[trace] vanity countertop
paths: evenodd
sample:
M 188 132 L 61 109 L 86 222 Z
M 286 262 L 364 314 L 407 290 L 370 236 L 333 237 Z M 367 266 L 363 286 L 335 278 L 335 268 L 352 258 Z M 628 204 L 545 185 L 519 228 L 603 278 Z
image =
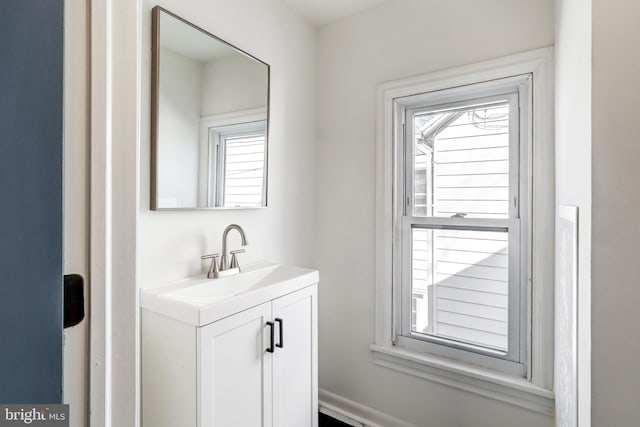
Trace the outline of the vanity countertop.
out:
M 241 311 L 317 283 L 319 279 L 319 272 L 315 270 L 264 262 L 243 267 L 243 272 L 238 275 L 216 279 L 209 279 L 204 276 L 199 276 L 179 281 L 160 287 L 140 290 L 140 304 L 142 309 L 152 311 L 198 327 L 203 326 Z

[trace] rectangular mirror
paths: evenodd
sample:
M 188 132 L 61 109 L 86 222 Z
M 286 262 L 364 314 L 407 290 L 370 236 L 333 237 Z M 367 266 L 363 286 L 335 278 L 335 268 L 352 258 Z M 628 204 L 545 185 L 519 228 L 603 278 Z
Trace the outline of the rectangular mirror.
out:
M 269 99 L 269 65 L 164 9 L 156 6 L 153 11 L 152 69 L 151 172 L 151 210 L 174 209 L 255 208 L 267 206 L 267 178 Z

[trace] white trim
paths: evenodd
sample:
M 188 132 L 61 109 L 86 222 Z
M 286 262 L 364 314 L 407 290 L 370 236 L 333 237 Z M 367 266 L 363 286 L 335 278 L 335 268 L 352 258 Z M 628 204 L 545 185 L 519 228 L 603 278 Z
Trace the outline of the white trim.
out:
M 137 228 L 139 184 L 138 162 L 139 156 L 139 115 L 141 70 L 140 37 L 140 22 L 141 0 L 91 0 L 91 119 L 90 284 L 90 423 L 92 427 L 139 426 L 139 327 L 136 267 L 137 257 Z
M 111 167 L 110 145 L 111 141 L 112 82 L 111 70 L 112 42 L 112 6 L 111 1 L 92 0 L 90 9 L 91 17 L 91 127 L 90 174 L 91 178 L 90 203 L 90 303 L 89 321 L 90 329 L 90 383 L 89 401 L 90 425 L 94 427 L 110 426 L 111 389 L 110 372 L 111 348 L 109 339 L 111 319 L 110 299 L 111 285 L 110 267 L 111 263 L 110 219 L 109 212 L 111 191 L 109 187 Z
M 319 411 L 338 420 L 356 427 L 417 427 L 417 426 L 377 410 L 351 400 L 344 397 L 321 388 L 319 391 Z
M 578 268 L 579 258 L 579 247 L 578 243 L 579 229 L 579 206 L 559 205 L 557 216 L 556 230 L 557 235 L 556 246 L 559 262 L 556 271 L 556 304 L 555 359 L 556 372 L 554 389 L 560 403 L 557 407 L 556 414 L 557 425 L 563 427 L 579 427 L 578 397 L 579 393 L 578 372 L 578 310 L 577 306 L 579 278 Z
M 112 323 L 113 368 L 111 377 L 112 385 L 112 425 L 107 427 L 136 426 L 140 423 L 140 354 L 140 327 L 137 282 L 137 255 L 140 176 L 139 172 L 141 80 L 141 0 L 113 0 L 113 83 L 112 198 L 111 212 L 113 218 L 111 239 L 113 248 Z
M 201 117 L 200 121 L 201 125 L 201 129 L 205 128 L 225 126 L 267 120 L 267 107 L 259 107 L 255 108 L 249 109 L 226 113 L 204 116 Z
M 534 72 L 534 82 L 532 94 L 534 131 L 529 160 L 534 174 L 531 193 L 532 219 L 529 223 L 533 229 L 531 233 L 531 242 L 534 252 L 531 262 L 532 279 L 535 290 L 531 298 L 530 312 L 532 317 L 531 343 L 533 354 L 538 355 L 530 363 L 530 378 L 533 383 L 548 389 L 553 389 L 553 354 L 554 330 L 555 230 L 555 154 L 554 129 L 553 48 L 548 48 L 542 51 Z M 536 252 L 536 247 L 545 249 Z
M 261 202 L 259 206 L 231 206 L 226 208 L 257 208 L 266 206 L 266 193 L 267 131 L 266 108 L 261 112 L 251 113 L 235 116 L 229 120 L 217 120 L 214 116 L 202 117 L 201 122 L 201 136 L 199 148 L 200 152 L 200 170 L 198 182 L 199 206 L 203 205 L 207 208 L 213 208 L 224 207 L 224 197 L 226 185 L 224 177 L 227 145 L 227 139 L 248 136 L 262 135 L 264 145 L 262 187 Z M 214 144 L 218 146 L 216 150 Z
M 89 62 L 90 58 L 89 3 L 85 0 L 66 0 L 64 10 L 64 181 L 63 187 L 64 203 L 64 274 L 79 274 L 84 277 L 85 313 L 89 313 L 90 302 L 89 295 L 89 224 L 90 148 L 88 144 L 90 125 L 90 105 L 89 92 L 90 78 Z M 69 427 L 84 427 L 88 425 L 89 417 L 89 317 L 76 327 L 64 328 L 63 365 L 64 380 L 63 385 L 63 402 L 69 405 Z
M 218 127 L 265 121 L 265 157 L 265 174 L 267 174 L 268 126 L 268 109 L 265 107 L 257 107 L 255 108 L 247 109 L 230 112 L 204 116 L 200 117 L 199 156 L 198 193 L 198 206 L 204 206 L 195 209 L 256 209 L 266 207 L 266 205 L 240 208 L 235 207 L 213 206 L 209 206 L 210 202 L 209 185 L 211 181 L 210 170 L 209 164 L 215 160 L 209 148 L 210 139 L 209 136 L 209 129 Z M 263 199 L 266 199 L 266 181 L 269 177 L 265 176 L 265 180 Z M 169 210 L 172 208 L 158 208 L 158 210 Z M 176 208 L 173 210 L 179 210 L 182 208 Z
M 552 416 L 554 412 L 554 392 L 535 385 L 523 378 L 500 373 L 496 371 L 458 362 L 447 358 L 413 352 L 395 347 L 388 347 L 371 345 L 371 349 L 374 353 L 374 363 L 378 365 L 459 389 Z
M 442 367 L 424 363 L 429 356 L 414 354 L 409 362 L 405 354 L 387 351 L 394 346 L 393 325 L 399 315 L 393 311 L 394 300 L 393 275 L 399 273 L 393 271 L 393 246 L 397 246 L 393 231 L 395 198 L 393 182 L 401 178 L 395 166 L 398 153 L 393 142 L 400 132 L 395 125 L 393 104 L 395 99 L 412 95 L 529 73 L 533 74 L 533 119 L 535 130 L 532 136 L 529 170 L 533 170 L 533 179 L 529 178 L 531 191 L 529 195 L 532 212 L 532 248 L 531 270 L 534 280 L 529 288 L 529 311 L 531 318 L 530 338 L 531 352 L 535 357 L 528 362 L 531 387 L 551 391 L 553 383 L 553 311 L 554 213 L 555 193 L 554 182 L 553 105 L 553 48 L 549 47 L 502 58 L 382 84 L 378 87 L 376 134 L 376 305 L 374 352 L 377 363 L 434 381 Z M 461 370 L 454 376 L 448 375 L 449 383 L 459 382 L 459 387 L 464 389 L 471 378 L 464 379 L 469 371 Z M 505 401 L 500 395 L 478 386 L 476 392 Z M 548 413 L 549 402 L 532 405 L 540 408 L 541 412 Z M 513 383 L 507 382 L 502 385 L 505 392 Z M 477 383 L 482 381 L 476 377 L 472 379 Z M 440 372 L 440 377 L 447 374 Z M 517 406 L 524 406 L 514 401 Z

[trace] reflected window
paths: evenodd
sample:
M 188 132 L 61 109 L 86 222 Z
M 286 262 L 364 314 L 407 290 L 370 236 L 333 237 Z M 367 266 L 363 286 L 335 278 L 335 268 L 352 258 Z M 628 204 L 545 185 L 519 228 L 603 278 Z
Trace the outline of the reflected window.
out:
M 218 127 L 209 128 L 209 145 L 210 155 L 208 205 L 214 207 L 236 208 L 241 207 L 258 207 L 262 206 L 266 190 L 264 177 L 266 161 L 266 120 Z

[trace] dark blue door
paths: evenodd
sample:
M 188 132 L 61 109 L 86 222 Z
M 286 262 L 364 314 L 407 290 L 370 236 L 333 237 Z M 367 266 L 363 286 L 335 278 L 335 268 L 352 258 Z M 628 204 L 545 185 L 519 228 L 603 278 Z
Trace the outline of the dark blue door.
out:
M 63 90 L 63 0 L 0 0 L 0 403 L 60 403 L 62 398 L 62 216 Z

